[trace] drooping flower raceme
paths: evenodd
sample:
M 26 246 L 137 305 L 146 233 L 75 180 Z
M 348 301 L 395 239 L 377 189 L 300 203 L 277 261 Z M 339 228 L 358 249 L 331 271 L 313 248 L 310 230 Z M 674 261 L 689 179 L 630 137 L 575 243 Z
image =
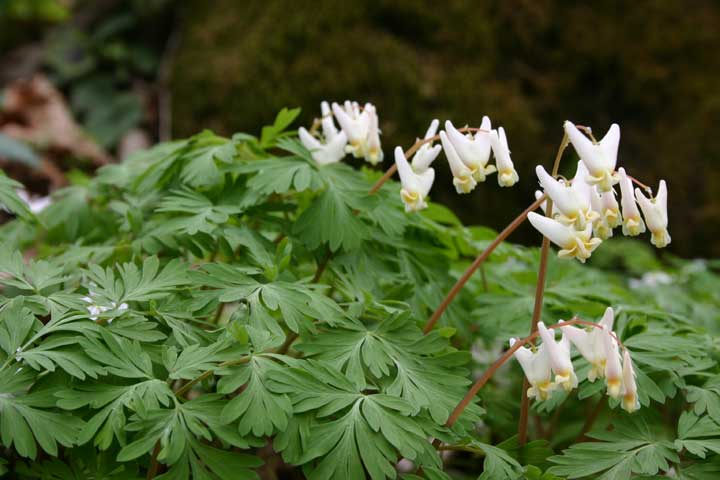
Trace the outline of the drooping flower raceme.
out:
M 412 168 L 417 174 L 421 174 L 426 171 L 442 150 L 441 145 L 432 145 L 432 142 L 426 142 L 419 148 L 413 157 L 411 163 Z M 435 136 L 439 125 L 439 119 L 433 119 L 423 139 L 427 140 Z
M 546 400 L 555 388 L 555 384 L 552 381 L 552 374 L 550 362 L 550 357 L 546 346 L 542 344 L 534 350 L 535 351 L 523 346 L 513 353 L 520 364 L 531 386 L 527 391 L 528 398 L 536 398 L 539 400 Z M 515 338 L 511 338 L 509 342 L 511 348 L 519 340 Z
M 552 370 L 555 374 L 554 383 L 563 387 L 564 391 L 570 391 L 579 385 L 572 363 L 570 353 L 570 342 L 567 336 L 563 333 L 560 342 L 555 341 L 555 332 L 547 329 L 543 322 L 538 322 L 538 330 L 544 345 L 547 349 Z
M 327 143 L 323 144 L 318 139 L 313 136 L 304 128 L 300 127 L 298 131 L 299 137 L 304 146 L 309 150 L 313 159 L 320 165 L 325 165 L 338 162 L 345 156 L 345 148 L 347 140 L 344 132 L 340 132 L 330 140 L 325 136 Z
M 590 363 L 590 369 L 587 375 L 588 381 L 593 382 L 598 378 L 605 378 L 608 396 L 620 400 L 622 408 L 631 413 L 641 407 L 638 401 L 636 377 L 629 351 L 625 348 L 621 358 L 616 332 L 612 331 L 614 316 L 612 308 L 608 308 L 601 321 L 588 330 L 571 325 L 563 324 L 562 320 L 552 329 L 547 328 L 542 321 L 537 326 L 542 343 L 532 349 L 521 347 L 515 351 L 514 355 L 521 365 L 531 387 L 527 392 L 527 397 L 542 400 L 548 399 L 552 392 L 560 387 L 569 392 L 578 386 L 578 381 L 572 361 L 571 345 L 575 346 L 583 357 Z M 557 342 L 554 329 L 559 327 L 562 332 L 562 338 Z M 513 338 L 510 342 L 511 349 L 518 340 Z M 554 372 L 554 379 L 550 380 Z
M 666 246 L 672 241 L 667 229 L 668 222 L 667 211 L 667 188 L 665 180 L 661 180 L 655 198 L 647 199 L 640 189 L 635 189 L 635 197 L 642 210 L 647 227 L 651 232 L 651 243 L 657 247 L 662 248 Z
M 427 204 L 425 200 L 432 186 L 434 180 L 435 172 L 433 168 L 427 168 L 420 174 L 414 172 L 406 158 L 402 148 L 398 146 L 395 148 L 394 155 L 401 183 L 401 188 L 400 195 L 405 207 L 405 212 L 416 211 L 426 208 Z
M 374 105 L 370 104 L 366 104 L 366 110 L 370 118 L 367 142 L 367 150 L 364 155 L 365 160 L 369 162 L 370 164 L 375 165 L 383 161 L 383 152 L 381 148 L 380 138 L 379 121 L 376 110 Z
M 469 193 L 476 187 L 477 183 L 472 172 L 464 163 L 460 158 L 453 145 L 450 141 L 445 131 L 441 131 L 439 136 L 453 176 L 453 183 L 456 189 L 457 193 Z
M 592 236 L 592 224 L 587 224 L 584 230 L 576 230 L 571 226 L 565 225 L 556 220 L 538 214 L 531 211 L 528 215 L 528 219 L 535 228 L 552 242 L 562 248 L 557 255 L 562 258 L 576 258 L 584 263 L 591 255 L 593 250 L 601 243 L 600 239 Z
M 519 178 L 511 158 L 507 139 L 503 127 L 500 127 L 496 130 L 492 130 L 489 135 L 492 149 L 497 167 L 498 175 L 498 184 L 502 187 L 509 187 L 518 182 Z
M 469 134 L 465 135 L 458 131 L 449 120 L 445 122 L 445 130 L 451 143 L 462 162 L 470 169 L 472 175 L 476 182 L 484 182 L 487 175 L 494 173 L 496 171 L 496 167 L 492 165 L 487 166 L 491 153 L 491 148 L 490 137 L 491 123 L 489 117 L 484 115 L 480 128 L 475 135 Z
M 618 124 L 612 124 L 605 136 L 599 143 L 595 144 L 586 136 L 570 121 L 564 122 L 564 128 L 569 140 L 585 165 L 589 173 L 587 181 L 590 185 L 596 185 L 600 192 L 609 191 L 618 180 L 614 172 L 617 160 L 617 154 L 620 137 L 620 130 Z

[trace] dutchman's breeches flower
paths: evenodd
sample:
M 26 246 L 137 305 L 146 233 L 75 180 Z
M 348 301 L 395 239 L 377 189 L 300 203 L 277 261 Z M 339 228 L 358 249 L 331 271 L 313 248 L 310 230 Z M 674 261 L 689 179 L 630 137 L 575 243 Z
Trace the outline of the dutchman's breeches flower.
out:
M 668 224 L 667 207 L 667 188 L 665 180 L 661 179 L 656 197 L 648 200 L 639 188 L 635 190 L 635 197 L 644 215 L 647 227 L 651 232 L 651 243 L 657 247 L 662 248 L 666 246 L 672 241 L 667 229 Z
M 539 400 L 545 400 L 549 398 L 551 393 L 555 389 L 555 385 L 552 381 L 552 373 L 550 363 L 550 358 L 546 346 L 542 343 L 535 351 L 523 346 L 518 349 L 514 354 L 521 366 L 531 386 L 527 391 L 528 398 L 535 398 Z M 510 338 L 510 348 L 519 340 L 514 338 Z
M 439 136 L 453 176 L 453 183 L 456 189 L 457 193 L 469 193 L 476 187 L 477 183 L 472 174 L 472 171 L 463 163 L 449 139 L 445 131 L 441 131 Z
M 357 102 L 346 101 L 343 108 L 336 103 L 332 103 L 332 110 L 342 129 L 346 133 L 349 144 L 345 147 L 346 153 L 350 153 L 356 158 L 363 158 L 371 164 L 376 164 L 382 161 L 383 157 L 379 137 L 378 119 L 375 106 L 367 102 L 362 110 Z
M 592 222 L 597 217 L 597 213 L 592 210 L 587 193 L 587 185 L 582 185 L 579 187 L 576 185 L 584 182 L 584 178 L 576 178 L 571 185 L 568 186 L 549 175 L 541 165 L 536 166 L 536 174 L 545 192 L 553 202 L 559 212 L 554 218 L 561 223 L 565 225 L 569 225 L 579 230 L 584 230 L 588 221 Z
M 345 133 L 341 132 L 337 134 L 331 139 L 326 138 L 327 143 L 323 144 L 316 138 L 311 135 L 305 128 L 300 127 L 298 131 L 299 137 L 302 143 L 310 152 L 313 159 L 320 165 L 325 165 L 338 162 L 345 156 L 345 148 L 347 141 Z
M 449 139 L 462 162 L 469 168 L 474 179 L 479 183 L 485 181 L 486 176 L 496 171 L 496 167 L 492 165 L 487 166 L 491 153 L 490 132 L 491 126 L 490 119 L 486 116 L 484 116 L 480 128 L 474 137 L 470 134 L 464 135 L 456 129 L 449 120 L 445 122 L 445 130 Z
M 627 176 L 625 170 L 621 166 L 618 170 L 621 193 L 622 217 L 622 230 L 624 235 L 629 236 L 636 236 L 644 232 L 646 228 L 639 211 L 636 201 L 631 180 Z
M 394 152 L 395 159 L 401 183 L 401 188 L 400 195 L 405 207 L 405 212 L 416 211 L 426 208 L 427 204 L 425 200 L 432 186 L 435 175 L 434 169 L 428 167 L 423 173 L 419 174 L 414 172 L 409 164 L 401 147 L 397 146 Z
M 613 398 L 618 399 L 622 393 L 623 384 L 622 373 L 621 358 L 617 341 L 613 337 L 612 332 L 608 329 L 603 327 L 602 334 L 602 338 L 604 343 L 606 355 L 605 374 L 605 379 L 608 395 Z
M 605 136 L 599 143 L 595 144 L 587 137 L 570 121 L 564 122 L 564 128 L 569 140 L 585 165 L 589 173 L 587 180 L 588 184 L 597 186 L 600 192 L 608 191 L 619 181 L 614 173 L 617 160 L 617 154 L 620 137 L 620 130 L 618 124 L 612 124 Z
M 411 165 L 416 174 L 421 174 L 427 170 L 442 150 L 441 144 L 433 146 L 431 142 L 427 142 L 420 147 L 412 158 Z M 435 136 L 439 124 L 439 120 L 433 119 L 423 139 L 427 140 Z
M 498 175 L 498 184 L 502 187 L 509 187 L 518 182 L 519 178 L 511 158 L 507 139 L 503 127 L 500 127 L 496 130 L 492 130 L 489 135 L 492 149 L 497 167 Z
M 570 352 L 570 341 L 564 333 L 559 343 L 555 339 L 555 332 L 547 329 L 543 322 L 538 322 L 538 330 L 542 341 L 548 352 L 552 371 L 555 373 L 555 384 L 563 387 L 564 391 L 570 391 L 578 386 L 578 382 L 571 359 Z
M 604 330 L 612 331 L 614 320 L 614 312 L 612 308 L 608 307 L 599 323 L 600 328 L 593 328 L 589 330 L 568 325 L 561 327 L 562 332 L 577 349 L 583 357 L 587 360 L 591 367 L 588 373 L 587 377 L 590 382 L 594 382 L 598 378 L 603 378 L 605 375 L 605 370 L 607 355 L 604 339 Z
M 622 408 L 628 412 L 631 413 L 639 409 L 640 405 L 637 393 L 636 375 L 634 370 L 629 352 L 625 349 L 623 357 L 622 373 L 623 377 L 623 389 Z
M 551 241 L 561 248 L 557 256 L 563 258 L 575 258 L 584 263 L 591 255 L 594 250 L 602 241 L 598 238 L 592 237 L 592 225 L 588 224 L 584 230 L 579 231 L 570 226 L 565 225 L 553 219 L 538 214 L 531 211 L 528 215 L 528 219 L 534 227 Z

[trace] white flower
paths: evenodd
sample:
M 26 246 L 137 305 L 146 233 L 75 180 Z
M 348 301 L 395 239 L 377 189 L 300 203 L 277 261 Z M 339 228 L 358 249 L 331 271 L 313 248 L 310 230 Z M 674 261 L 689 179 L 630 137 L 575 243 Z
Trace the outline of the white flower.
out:
M 411 165 L 413 169 L 416 173 L 421 174 L 426 171 L 442 150 L 440 145 L 432 145 L 433 142 L 427 142 L 420 147 L 412 158 Z M 435 136 L 439 124 L 439 120 L 433 119 L 424 137 L 425 140 L 429 139 Z
M 543 322 L 538 322 L 538 329 L 540 336 L 548 352 L 552 370 L 555 374 L 555 378 L 554 383 L 563 387 L 564 391 L 570 391 L 578 385 L 578 381 L 575 374 L 570 354 L 570 343 L 568 338 L 563 332 L 560 342 L 555 341 L 555 330 L 551 331 L 546 328 Z
M 88 295 L 80 299 L 90 304 L 85 308 L 87 308 L 90 320 L 96 321 L 101 314 L 108 311 L 115 310 L 122 312 L 128 310 L 128 304 L 124 302 L 119 305 L 115 302 L 111 301 L 109 306 L 101 305 L 97 305 L 95 298 L 98 295 L 91 290 L 89 290 Z M 108 319 L 108 323 L 112 323 L 112 318 Z
M 374 105 L 367 103 L 364 110 L 369 114 L 370 119 L 367 142 L 367 150 L 364 156 L 366 161 L 373 165 L 375 165 L 383 161 L 384 156 L 381 147 L 380 139 L 379 122 L 375 107 Z
M 549 356 L 546 345 L 542 344 L 533 351 L 523 346 L 513 353 L 520 364 L 531 386 L 527 391 L 528 398 L 536 398 L 539 400 L 546 400 L 555 388 L 555 384 L 551 381 L 552 375 Z M 509 342 L 511 349 L 518 340 L 512 337 Z
M 500 127 L 496 130 L 492 130 L 489 135 L 492 149 L 494 154 L 498 172 L 498 184 L 502 187 L 510 187 L 520 180 L 510 156 L 510 152 L 507 139 L 503 127 Z
M 602 210 L 599 212 L 601 217 L 606 221 L 610 228 L 616 228 L 622 224 L 622 219 L 619 206 L 615 196 L 615 191 L 611 189 L 610 191 L 604 192 L 600 195 Z
M 379 163 L 383 157 L 380 145 L 377 113 L 374 106 L 370 103 L 366 103 L 362 110 L 357 102 L 346 101 L 342 107 L 336 103 L 332 103 L 332 110 L 342 129 L 346 134 L 349 144 L 345 147 L 345 151 L 352 154 L 356 158 L 363 158 L 367 161 L 373 164 Z
M 469 168 L 476 182 L 484 182 L 487 175 L 494 173 L 496 171 L 496 167 L 492 165 L 488 166 L 487 164 L 490 158 L 491 150 L 490 137 L 491 123 L 488 117 L 484 116 L 479 130 L 473 138 L 472 134 L 464 135 L 458 131 L 449 120 L 445 122 L 445 129 L 449 139 L 462 162 Z
M 608 222 L 606 217 L 601 214 L 604 210 L 602 198 L 592 186 L 589 193 L 590 201 L 593 211 L 597 213 L 597 215 L 593 222 L 593 234 L 600 239 L 605 240 L 613 236 L 613 229 Z
M 441 131 L 440 134 L 441 142 L 453 176 L 453 183 L 456 189 L 457 193 L 468 193 L 474 189 L 478 182 L 473 178 L 472 171 L 463 163 L 449 139 L 445 131 Z
M 661 180 L 659 186 L 657 194 L 655 198 L 649 199 L 642 193 L 640 189 L 635 189 L 635 195 L 637 202 L 640 206 L 644 215 L 646 224 L 652 234 L 651 239 L 651 243 L 657 247 L 662 248 L 666 246 L 672 241 L 667 229 L 668 224 L 667 207 L 667 188 L 665 180 Z
M 631 180 L 627 176 L 625 171 L 622 167 L 618 169 L 619 177 L 619 182 L 621 191 L 622 219 L 622 230 L 624 235 L 635 236 L 646 231 L 645 225 L 641 217 L 636 201 Z
M 602 318 L 598 324 L 601 328 L 593 328 L 589 331 L 585 329 L 567 325 L 561 327 L 562 332 L 577 349 L 583 357 L 587 360 L 591 367 L 587 377 L 590 382 L 594 382 L 598 378 L 603 378 L 605 374 L 605 369 L 607 354 L 604 339 L 606 332 L 612 331 L 614 320 L 614 310 L 608 306 Z
M 637 395 L 636 375 L 633 367 L 631 358 L 628 350 L 624 350 L 622 371 L 623 381 L 623 391 L 622 408 L 628 412 L 631 413 L 639 409 L 640 405 Z
M 572 122 L 566 120 L 564 127 L 570 141 L 589 172 L 587 182 L 592 185 L 596 185 L 601 193 L 610 190 L 617 180 L 613 173 L 615 169 L 620 136 L 620 130 L 618 124 L 612 124 L 605 136 L 597 145 L 576 128 Z
M 579 230 L 584 230 L 588 221 L 592 222 L 597 217 L 597 213 L 593 211 L 590 204 L 589 189 L 587 185 L 584 181 L 585 173 L 585 168 L 579 163 L 577 175 L 570 186 L 557 180 L 547 173 L 543 167 L 539 165 L 536 168 L 536 174 L 545 191 L 559 211 L 559 214 L 554 218 L 565 225 L 570 225 Z
M 35 214 L 39 213 L 49 206 L 52 202 L 50 196 L 46 196 L 36 197 L 30 195 L 28 191 L 21 189 L 17 189 L 16 192 L 18 196 L 27 204 L 31 212 Z M 6 210 L 5 208 L 2 209 Z
M 541 199 L 540 198 L 545 194 L 541 191 L 537 189 L 534 193 L 534 194 L 536 201 Z M 540 205 L 540 207 L 543 212 L 543 213 L 547 214 L 547 200 L 544 200 Z
M 621 395 L 623 386 L 621 360 L 618 344 L 609 329 L 603 327 L 602 332 L 602 337 L 605 348 L 606 360 L 604 372 L 608 395 L 616 399 Z
M 330 139 L 326 133 L 326 139 L 327 143 L 323 144 L 316 138 L 311 135 L 305 128 L 300 127 L 298 131 L 299 137 L 302 143 L 310 152 L 313 159 L 320 165 L 325 165 L 338 162 L 345 156 L 345 147 L 347 143 L 346 133 L 342 132 L 338 133 Z
M 435 175 L 434 168 L 427 168 L 423 173 L 418 174 L 413 171 L 406 158 L 402 148 L 398 146 L 394 151 L 396 163 L 402 187 L 400 193 L 401 198 L 405 206 L 405 212 L 422 210 L 428 206 L 425 199 L 431 189 Z
M 321 101 L 321 111 L 322 117 L 321 121 L 323 133 L 327 143 L 334 138 L 340 133 L 336 127 L 334 121 L 333 115 L 329 105 L 327 101 Z
M 584 263 L 586 259 L 590 258 L 592 252 L 602 241 L 598 238 L 592 237 L 592 225 L 588 224 L 584 230 L 579 231 L 570 226 L 565 225 L 553 219 L 538 214 L 531 211 L 528 215 L 528 219 L 535 228 L 552 242 L 562 248 L 557 255 L 562 258 L 576 258 Z

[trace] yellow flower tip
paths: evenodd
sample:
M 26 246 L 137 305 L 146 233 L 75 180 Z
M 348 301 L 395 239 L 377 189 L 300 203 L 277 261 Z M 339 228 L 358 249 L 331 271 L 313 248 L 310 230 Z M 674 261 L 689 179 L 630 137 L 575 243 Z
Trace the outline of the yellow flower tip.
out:
M 517 183 L 519 179 L 517 172 L 513 168 L 507 169 L 503 169 L 501 168 L 498 172 L 498 182 L 501 187 L 510 187 Z
M 612 190 L 613 186 L 619 182 L 619 177 L 616 173 L 608 171 L 604 171 L 599 175 L 589 175 L 585 178 L 588 184 L 597 186 L 599 193 L 603 193 Z
M 373 165 L 377 165 L 378 163 L 382 162 L 383 158 L 383 152 L 377 148 L 371 148 L 369 152 L 368 151 L 367 160 L 368 162 Z
M 628 412 L 632 413 L 640 408 L 640 405 L 636 395 L 634 394 L 627 394 L 623 396 L 622 404 L 622 408 Z
M 645 231 L 645 227 L 641 220 L 634 218 L 630 217 L 625 219 L 623 223 L 623 234 L 631 236 L 637 236 Z
M 412 192 L 405 189 L 401 189 L 400 193 L 401 199 L 404 203 L 406 212 L 417 211 L 421 210 L 427 207 L 427 205 L 421 195 L 417 192 Z
M 604 372 L 605 366 L 603 361 L 599 363 L 593 363 L 590 370 L 587 375 L 587 379 L 593 384 L 596 380 L 596 379 L 604 377 Z
M 533 385 L 527 390 L 527 394 L 528 398 L 535 398 L 538 400 L 547 400 L 550 396 L 555 386 L 550 380 L 544 380 Z
M 608 378 L 606 383 L 607 385 L 607 389 L 608 395 L 612 397 L 617 399 L 620 395 L 622 387 L 622 382 L 620 377 L 612 378 L 613 379 Z
M 614 228 L 618 227 L 622 223 L 620 213 L 617 209 L 605 209 L 602 216 L 604 217 L 605 221 L 609 226 L 609 227 Z
M 457 193 L 468 193 L 472 191 L 475 187 L 477 183 L 474 178 L 470 175 L 465 175 L 461 177 L 454 177 L 453 183 L 456 188 Z
M 671 238 L 666 228 L 663 230 L 653 231 L 651 237 L 651 243 L 658 248 L 663 248 L 671 243 Z
M 572 376 L 571 372 L 562 372 L 555 375 L 555 384 L 562 386 L 565 391 L 569 392 L 575 387 Z

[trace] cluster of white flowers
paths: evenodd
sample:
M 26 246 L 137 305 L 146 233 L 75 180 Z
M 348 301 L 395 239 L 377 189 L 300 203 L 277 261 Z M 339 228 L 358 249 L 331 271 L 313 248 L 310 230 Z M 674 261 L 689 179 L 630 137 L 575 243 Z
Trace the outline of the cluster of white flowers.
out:
M 124 302 L 118 305 L 115 301 L 111 301 L 109 305 L 99 305 L 97 301 L 97 294 L 90 289 L 87 296 L 82 297 L 82 300 L 88 303 L 87 309 L 89 314 L 89 318 L 94 321 L 97 321 L 99 316 L 103 313 L 108 311 L 117 310 L 118 312 L 122 312 L 128 309 L 128 304 Z M 113 318 L 108 319 L 108 323 L 112 323 Z
M 536 174 L 545 194 L 553 201 L 552 218 L 532 212 L 527 217 L 535 228 L 561 248 L 559 257 L 573 257 L 583 262 L 587 259 L 602 241 L 612 236 L 614 227 L 622 226 L 623 235 L 635 236 L 645 231 L 646 225 L 652 234 L 651 242 L 659 248 L 667 246 L 671 240 L 667 227 L 667 187 L 665 181 L 661 180 L 655 198 L 647 198 L 639 188 L 633 190 L 632 182 L 623 168 L 616 169 L 620 130 L 618 124 L 613 124 L 603 139 L 596 143 L 581 132 L 572 122 L 566 121 L 564 127 L 569 140 L 580 157 L 574 178 L 570 181 L 558 180 L 549 175 L 542 166 L 536 166 Z M 621 206 L 617 203 L 614 187 L 618 183 L 622 194 Z M 540 198 L 544 193 L 537 190 L 535 198 Z M 640 208 L 646 220 L 641 217 Z
M 504 128 L 492 129 L 490 119 L 485 115 L 479 128 L 474 133 L 463 133 L 454 127 L 450 121 L 445 121 L 445 130 L 438 134 L 442 145 L 433 145 L 439 125 L 438 119 L 432 121 L 420 147 L 409 162 L 401 147 L 396 147 L 394 155 L 402 187 L 400 195 L 407 211 L 416 211 L 427 207 L 426 198 L 434 182 L 435 172 L 430 166 L 444 148 L 453 177 L 453 183 L 458 193 L 469 193 L 490 174 L 497 172 L 499 186 L 509 187 L 517 183 L 519 178 L 512 161 Z M 322 122 L 322 132 L 309 131 L 301 127 L 299 131 L 300 140 L 318 164 L 323 165 L 339 162 L 348 152 L 357 158 L 362 158 L 374 165 L 383 161 L 377 112 L 374 105 L 367 103 L 361 108 L 357 102 L 345 101 L 343 105 L 333 103 L 331 108 L 328 102 L 321 102 Z M 496 165 L 487 165 L 493 153 Z M 341 126 L 339 131 L 334 120 Z
M 361 108 L 357 102 L 345 101 L 342 107 L 336 103 L 332 103 L 332 111 L 328 102 L 323 101 L 321 105 L 322 118 L 321 122 L 322 128 L 321 138 L 316 137 L 302 126 L 299 130 L 299 136 L 302 143 L 311 153 L 313 159 L 320 165 L 324 165 L 339 162 L 348 152 L 357 158 L 362 158 L 374 165 L 384 160 L 380 142 L 380 133 L 377 113 L 374 105 L 367 103 Z M 336 127 L 334 119 L 338 120 L 341 130 Z
M 637 410 L 640 406 L 637 394 L 636 376 L 628 350 L 621 356 L 616 334 L 612 332 L 614 317 L 613 309 L 608 307 L 598 326 L 589 330 L 570 325 L 561 326 L 562 335 L 560 342 L 555 339 L 555 331 L 547 328 L 542 322 L 538 323 L 538 332 L 542 340 L 541 345 L 531 348 L 522 346 L 513 354 L 521 366 L 531 386 L 527 392 L 528 397 L 546 401 L 554 390 L 561 388 L 568 392 L 574 389 L 578 384 L 571 357 L 571 343 L 590 364 L 587 380 L 593 382 L 604 377 L 608 395 L 621 401 L 622 408 L 629 412 Z M 511 348 L 518 340 L 513 337 L 510 341 Z
M 471 192 L 480 182 L 484 182 L 488 175 L 497 172 L 499 185 L 505 187 L 513 186 L 519 178 L 512 162 L 506 136 L 503 128 L 492 129 L 490 120 L 486 115 L 475 134 L 469 133 L 464 134 L 454 127 L 449 120 L 445 122 L 445 129 L 439 133 L 441 145 L 431 145 L 439 124 L 437 119 L 433 120 L 424 138 L 425 142 L 415 154 L 409 164 L 401 147 L 395 148 L 395 160 L 401 182 L 401 195 L 406 211 L 416 211 L 427 207 L 425 200 L 434 181 L 434 170 L 429 167 L 443 149 L 453 176 L 453 184 L 457 192 L 461 194 Z M 497 165 L 488 165 L 492 152 Z

